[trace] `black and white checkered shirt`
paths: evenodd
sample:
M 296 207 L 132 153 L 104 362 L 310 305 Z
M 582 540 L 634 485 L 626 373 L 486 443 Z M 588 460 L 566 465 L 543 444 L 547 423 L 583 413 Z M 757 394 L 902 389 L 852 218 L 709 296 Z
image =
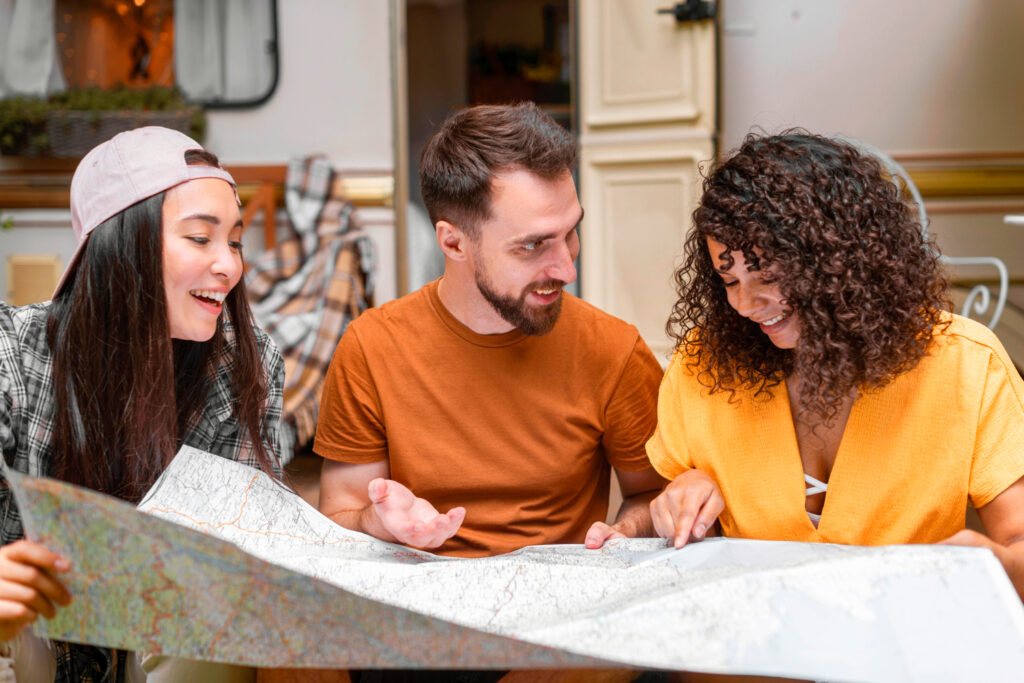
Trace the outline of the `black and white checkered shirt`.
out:
M 0 302 L 0 445 L 7 465 L 17 471 L 32 476 L 53 476 L 53 417 L 54 395 L 52 375 L 52 360 L 46 338 L 47 303 L 16 307 Z M 235 336 L 233 328 L 224 315 L 221 322 L 225 340 L 224 348 L 215 365 L 205 408 L 186 429 L 183 443 L 232 460 L 259 468 L 252 443 L 233 415 L 233 395 L 230 376 L 235 360 Z M 254 328 L 258 347 L 270 380 L 263 438 L 264 445 L 275 460 L 280 457 L 280 424 L 284 378 L 284 362 L 276 346 L 262 330 Z M 113 664 L 112 653 L 92 647 L 55 643 L 58 666 L 57 681 L 107 680 Z M 0 483 L 0 542 L 6 544 L 23 537 L 21 519 L 6 483 Z

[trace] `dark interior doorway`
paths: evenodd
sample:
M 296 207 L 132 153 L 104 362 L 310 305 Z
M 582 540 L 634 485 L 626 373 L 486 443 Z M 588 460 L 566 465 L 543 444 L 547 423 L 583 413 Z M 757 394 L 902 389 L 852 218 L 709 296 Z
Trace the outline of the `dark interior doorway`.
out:
M 418 189 L 418 161 L 421 150 L 444 118 L 455 109 L 482 103 L 502 103 L 526 100 L 535 101 L 559 123 L 575 134 L 576 110 L 576 62 L 573 0 L 406 0 L 406 24 L 409 201 L 406 222 L 408 291 L 413 291 L 441 274 L 444 263 Z M 577 282 L 568 291 L 578 293 Z

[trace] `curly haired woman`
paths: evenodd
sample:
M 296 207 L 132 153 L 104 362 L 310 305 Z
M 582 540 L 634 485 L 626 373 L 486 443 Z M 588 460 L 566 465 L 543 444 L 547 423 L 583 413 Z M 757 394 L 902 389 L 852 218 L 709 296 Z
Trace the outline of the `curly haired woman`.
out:
M 748 136 L 740 149 L 710 172 L 676 281 L 679 298 L 667 326 L 679 346 L 660 388 L 658 429 L 646 447 L 656 470 L 673 481 L 651 505 L 655 529 L 678 546 L 703 537 L 717 518 L 728 537 L 872 545 L 943 542 L 992 548 L 1023 597 L 1024 586 L 1024 383 L 995 336 L 986 327 L 948 312 L 937 252 L 877 161 L 844 143 L 796 131 L 775 136 Z M 988 536 L 964 529 L 968 499 L 977 509 Z

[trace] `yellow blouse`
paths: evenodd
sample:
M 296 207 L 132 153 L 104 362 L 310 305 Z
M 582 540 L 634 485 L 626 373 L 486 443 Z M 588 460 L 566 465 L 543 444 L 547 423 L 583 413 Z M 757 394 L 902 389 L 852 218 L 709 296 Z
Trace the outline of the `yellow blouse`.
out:
M 984 506 L 1024 475 L 1024 384 L 993 332 L 973 321 L 952 314 L 950 327 L 937 335 L 928 355 L 912 370 L 901 375 L 881 389 L 862 394 L 855 401 L 837 453 L 819 526 L 815 528 L 805 510 L 805 482 L 785 385 L 774 387 L 769 400 L 754 399 L 752 393 L 738 392 L 732 404 L 726 391 L 710 395 L 677 353 L 659 388 L 658 428 L 647 444 L 647 453 L 656 470 L 670 480 L 690 468 L 698 468 L 715 478 L 727 503 L 720 519 L 725 534 L 730 537 L 869 545 L 937 542 L 964 528 L 968 496 L 975 507 Z

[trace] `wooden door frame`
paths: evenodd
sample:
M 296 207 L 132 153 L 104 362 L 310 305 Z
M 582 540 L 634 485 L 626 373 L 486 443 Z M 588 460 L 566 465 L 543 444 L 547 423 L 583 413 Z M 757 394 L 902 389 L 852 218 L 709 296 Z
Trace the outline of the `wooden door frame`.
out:
M 394 203 L 396 292 L 397 298 L 409 293 L 407 211 L 409 197 L 409 182 L 408 149 L 409 143 L 407 61 L 408 57 L 406 32 L 407 0 L 390 0 L 390 27 L 393 117 L 394 187 Z

